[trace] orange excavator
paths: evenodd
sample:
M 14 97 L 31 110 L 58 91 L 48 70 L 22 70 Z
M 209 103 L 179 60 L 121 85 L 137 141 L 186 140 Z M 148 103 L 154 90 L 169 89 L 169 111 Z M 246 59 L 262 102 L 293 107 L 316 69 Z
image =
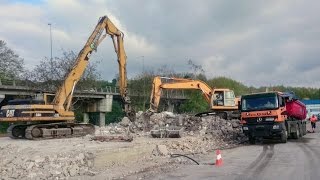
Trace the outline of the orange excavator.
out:
M 156 76 L 153 81 L 151 94 L 150 101 L 150 107 L 147 111 L 147 114 L 151 114 L 157 112 L 161 97 L 162 89 L 175 89 L 179 90 L 188 89 L 200 90 L 208 103 L 210 107 L 210 111 L 197 114 L 195 116 L 212 115 L 217 115 L 222 118 L 226 119 L 233 118 L 238 118 L 239 114 L 238 108 L 238 104 L 241 98 L 236 98 L 233 90 L 228 89 L 224 89 L 212 88 L 204 82 L 199 80 L 186 79 L 182 78 L 173 78 Z
M 120 81 L 119 79 L 120 93 L 124 106 L 124 110 L 131 121 L 135 121 L 135 112 L 131 105 L 130 99 L 127 93 L 126 60 L 126 56 L 123 43 L 123 34 L 110 20 L 107 16 L 103 16 L 99 20 L 94 30 L 81 51 L 80 51 L 72 69 L 70 70 L 62 84 L 58 89 L 52 102 L 48 101 L 45 94 L 42 100 L 36 98 L 30 99 L 8 101 L 8 105 L 2 106 L 0 113 L 0 122 L 20 123 L 11 125 L 8 129 L 8 133 L 11 138 L 41 139 L 46 138 L 76 137 L 86 135 L 94 132 L 94 126 L 90 124 L 80 124 L 74 122 L 75 118 L 74 113 L 70 108 L 75 87 L 85 70 L 89 62 L 89 58 L 93 51 L 96 51 L 98 46 L 107 35 L 111 36 L 118 59 Z

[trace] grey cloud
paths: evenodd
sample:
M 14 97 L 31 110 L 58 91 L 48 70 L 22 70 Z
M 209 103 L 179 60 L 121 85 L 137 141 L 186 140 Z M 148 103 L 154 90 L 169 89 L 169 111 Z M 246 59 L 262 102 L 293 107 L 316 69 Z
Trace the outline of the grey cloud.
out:
M 48 20 L 55 22 L 56 28 L 69 34 L 73 38 L 65 42 L 56 42 L 56 46 L 61 46 L 68 49 L 80 50 L 96 23 L 98 17 L 109 13 L 116 17 L 131 35 L 136 35 L 145 39 L 148 45 L 153 45 L 157 50 L 149 54 L 140 51 L 128 44 L 126 35 L 125 43 L 128 59 L 128 77 L 134 77 L 137 73 L 141 72 L 142 64 L 141 56 L 145 56 L 145 68 L 156 69 L 165 63 L 179 71 L 188 71 L 187 60 L 191 59 L 204 67 L 208 76 L 226 76 L 237 80 L 249 85 L 257 86 L 274 84 L 293 85 L 316 85 L 320 88 L 320 81 L 317 77 L 320 66 L 319 55 L 320 39 L 317 37 L 320 31 L 318 20 L 320 13 L 317 8 L 320 2 L 314 1 L 305 1 L 289 0 L 279 1 L 275 0 L 267 1 L 238 1 L 212 0 L 202 1 L 180 0 L 171 1 L 141 0 L 135 1 L 79 1 L 75 7 L 62 7 L 56 4 L 45 5 L 47 10 L 41 21 Z M 117 72 L 117 65 L 111 43 L 107 40 L 100 46 L 97 55 L 92 60 L 102 59 L 101 68 L 103 78 L 111 80 Z M 47 39 L 40 37 L 35 39 L 42 46 L 46 46 Z M 16 42 L 20 41 L 12 35 L 2 34 L 6 38 Z M 29 50 L 36 54 L 34 42 Z M 47 47 L 39 47 L 43 51 L 47 51 Z

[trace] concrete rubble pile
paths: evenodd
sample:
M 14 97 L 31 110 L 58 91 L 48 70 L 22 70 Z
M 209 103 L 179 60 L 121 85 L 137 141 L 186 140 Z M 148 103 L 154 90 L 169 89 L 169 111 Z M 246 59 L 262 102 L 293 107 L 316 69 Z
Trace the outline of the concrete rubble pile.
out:
M 183 135 L 182 138 L 176 139 L 172 139 L 162 142 L 171 153 L 204 153 L 217 148 L 233 146 L 248 140 L 247 139 L 242 132 L 239 119 L 228 120 L 222 119 L 216 116 L 196 117 L 191 115 L 181 114 L 175 114 L 168 112 L 155 113 L 147 119 L 142 112 L 137 112 L 137 119 L 135 123 L 135 130 L 133 136 L 150 136 L 150 130 L 155 128 L 164 127 L 181 127 L 183 131 Z M 121 122 L 109 125 L 106 127 L 96 129 L 96 134 L 103 135 L 111 135 L 129 133 L 132 124 L 126 117 Z M 156 147 L 154 155 L 161 154 L 156 152 L 157 148 Z
M 175 153 L 185 153 L 189 154 L 200 153 L 204 154 L 211 151 L 215 149 L 223 148 L 227 148 L 235 146 L 247 140 L 247 139 L 243 134 L 237 120 L 233 120 L 233 123 L 222 119 L 216 119 L 208 117 L 206 118 L 201 118 L 202 122 L 200 126 L 196 126 L 192 127 L 190 131 L 185 130 L 185 136 L 178 140 L 170 141 L 166 141 L 162 144 L 166 145 L 170 152 Z
M 14 156 L 9 154 L 17 147 L 10 145 L 4 146 L 6 147 L 1 147 L 0 151 L 2 152 L 0 155 L 0 169 L 1 179 L 57 179 L 75 176 L 83 175 L 87 175 L 91 176 L 95 174 L 92 170 L 94 163 L 94 154 L 87 152 L 74 151 L 66 153 L 60 153 L 48 156 L 50 155 L 37 153 L 37 155 L 33 156 L 23 154 L 23 149 L 20 155 Z
M 104 127 L 96 127 L 95 136 L 89 135 L 81 138 L 39 141 L 25 141 L 20 143 L 18 139 L 15 144 L 7 143 L 0 146 L 0 169 L 1 179 L 67 179 L 70 177 L 93 176 L 97 175 L 110 167 L 118 170 L 122 168 L 121 172 L 128 172 L 129 165 L 124 167 L 125 164 L 130 164 L 133 159 L 139 160 L 145 169 L 157 165 L 174 162 L 184 163 L 189 161 L 182 157 L 174 158 L 167 158 L 174 154 L 205 154 L 219 148 L 230 147 L 235 146 L 247 140 L 242 132 L 239 120 L 225 120 L 218 117 L 211 116 L 203 117 L 196 117 L 185 114 L 175 114 L 168 112 L 156 113 L 149 117 L 144 116 L 142 112 L 138 112 L 135 124 L 124 118 L 121 122 L 110 124 Z M 182 128 L 182 134 L 181 138 L 151 138 L 150 130 L 161 127 L 170 127 L 173 126 Z M 139 171 L 139 168 L 129 170 L 132 171 Z M 29 142 L 35 145 L 30 146 Z M 117 141 L 113 143 L 108 141 Z
M 169 152 L 174 153 L 192 153 L 200 153 L 204 154 L 215 149 L 232 147 L 244 142 L 248 140 L 243 133 L 240 125 L 240 121 L 236 119 L 232 120 L 227 120 L 214 116 L 201 117 L 197 117 L 185 115 L 178 115 L 173 121 L 170 117 L 168 121 L 163 123 L 172 123 L 169 125 L 178 125 L 184 127 L 184 134 L 181 139 L 167 140 L 161 144 L 166 146 Z

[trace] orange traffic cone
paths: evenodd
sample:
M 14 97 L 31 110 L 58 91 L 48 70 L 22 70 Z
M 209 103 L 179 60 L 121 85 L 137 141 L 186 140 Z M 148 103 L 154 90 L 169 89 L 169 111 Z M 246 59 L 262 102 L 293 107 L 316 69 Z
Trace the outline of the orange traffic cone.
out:
M 222 156 L 220 150 L 217 150 L 216 153 L 216 161 L 215 165 L 217 166 L 221 166 L 222 164 Z

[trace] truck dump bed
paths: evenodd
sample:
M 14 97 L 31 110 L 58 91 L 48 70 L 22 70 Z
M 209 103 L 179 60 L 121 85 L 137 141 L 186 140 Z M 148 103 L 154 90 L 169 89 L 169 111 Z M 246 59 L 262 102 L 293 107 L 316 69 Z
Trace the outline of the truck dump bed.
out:
M 301 101 L 297 100 L 292 100 L 294 101 L 290 101 L 286 102 L 286 108 L 288 116 L 293 117 L 299 120 L 304 120 L 306 118 L 307 112 L 305 104 L 304 105 Z

